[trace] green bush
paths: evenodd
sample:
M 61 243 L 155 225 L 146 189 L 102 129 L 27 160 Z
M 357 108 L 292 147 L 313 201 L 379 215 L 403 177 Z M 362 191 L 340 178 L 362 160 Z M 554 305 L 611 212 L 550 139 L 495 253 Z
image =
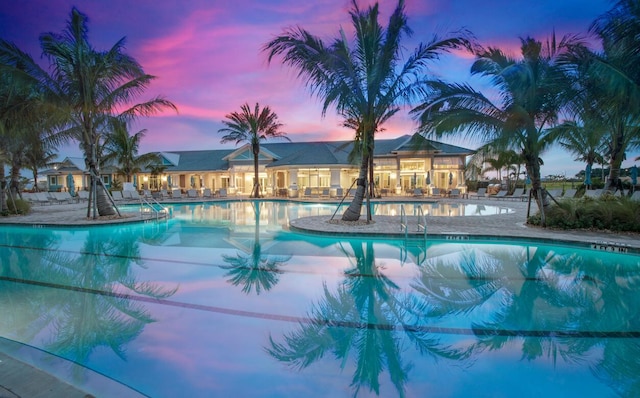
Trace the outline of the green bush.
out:
M 7 204 L 8 210 L 1 213 L 2 216 L 7 216 L 11 214 L 28 214 L 31 210 L 31 205 L 27 200 L 15 199 L 15 206 L 13 201 L 8 199 Z
M 591 198 L 565 199 L 557 204 L 553 203 L 547 209 L 545 214 L 547 227 L 563 229 L 591 229 L 608 230 L 620 232 L 640 232 L 640 202 L 631 200 L 625 197 L 606 196 L 596 199 Z M 527 221 L 533 225 L 540 225 L 540 215 L 536 214 Z

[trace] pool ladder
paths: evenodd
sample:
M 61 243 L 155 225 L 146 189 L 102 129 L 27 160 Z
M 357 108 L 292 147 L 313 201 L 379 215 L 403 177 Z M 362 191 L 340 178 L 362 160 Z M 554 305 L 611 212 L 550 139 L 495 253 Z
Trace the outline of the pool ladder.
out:
M 140 196 L 140 211 L 143 216 L 145 212 L 146 213 L 152 213 L 155 217 L 156 221 L 162 218 L 169 219 L 169 213 L 167 209 L 158 202 L 152 197 Z
M 426 242 L 427 236 L 427 226 L 426 217 L 421 206 L 418 206 L 417 209 L 418 209 L 417 232 L 423 231 L 424 239 Z M 404 204 L 402 204 L 400 209 L 401 213 L 400 229 L 405 235 L 405 239 L 408 239 L 409 226 L 408 217 L 407 217 Z

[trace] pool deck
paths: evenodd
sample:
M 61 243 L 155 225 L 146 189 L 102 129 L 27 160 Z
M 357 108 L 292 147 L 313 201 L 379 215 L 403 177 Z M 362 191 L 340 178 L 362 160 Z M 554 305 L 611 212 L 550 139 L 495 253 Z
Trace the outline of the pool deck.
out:
M 504 201 L 490 198 L 482 199 L 419 199 L 408 197 L 388 197 L 377 201 L 387 202 L 400 201 L 421 202 L 437 201 L 439 202 L 480 204 L 507 208 L 514 211 L 490 215 L 449 217 L 432 216 L 427 218 L 427 233 L 435 239 L 463 240 L 470 236 L 491 239 L 531 239 L 557 243 L 568 242 L 583 244 L 602 250 L 640 252 L 640 234 L 606 232 L 608 231 L 569 231 L 545 229 L 525 225 L 528 203 L 519 201 Z M 53 396 L 76 397 L 90 397 L 92 396 L 47 373 L 0 352 L 0 397 L 48 397 Z M 337 236 L 344 235 L 376 236 L 383 237 L 402 237 L 406 233 L 401 229 L 399 216 L 374 216 L 372 223 L 351 223 L 329 222 L 330 216 L 312 216 L 290 221 L 290 229 L 306 233 Z M 128 222 L 140 222 L 150 218 L 141 216 L 139 212 L 129 213 L 129 217 L 118 219 L 86 219 L 86 203 L 34 206 L 30 215 L 22 216 L 0 217 L 0 224 L 10 224 L 76 226 L 80 227 L 98 224 L 110 224 Z M 423 236 L 424 232 L 418 230 L 418 217 L 411 216 L 407 218 L 408 233 L 412 238 Z M 197 200 L 184 200 L 176 203 L 197 203 Z M 537 207 L 532 203 L 530 212 L 535 214 Z M 315 202 L 333 203 L 326 200 L 309 200 Z M 227 198 L 223 200 L 233 200 L 236 198 Z

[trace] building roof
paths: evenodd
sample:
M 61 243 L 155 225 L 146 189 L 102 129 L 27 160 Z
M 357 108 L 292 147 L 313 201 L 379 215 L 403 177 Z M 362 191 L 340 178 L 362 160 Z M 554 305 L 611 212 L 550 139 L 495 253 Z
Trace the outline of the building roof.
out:
M 261 152 L 260 159 L 268 161 L 266 168 L 305 166 L 309 167 L 336 166 L 350 166 L 348 157 L 353 147 L 353 141 L 291 142 L 273 142 L 260 144 Z M 217 171 L 226 171 L 234 164 L 240 165 L 253 164 L 253 159 L 250 145 L 245 145 L 239 148 L 227 149 L 180 151 L 165 151 L 157 153 L 162 158 L 162 164 L 166 166 L 166 172 Z M 395 157 L 400 154 L 410 155 L 414 153 L 437 156 L 465 156 L 473 154 L 473 150 L 429 140 L 418 134 L 406 135 L 391 139 L 379 139 L 375 140 L 374 158 Z M 70 169 L 45 170 L 44 174 L 57 173 L 67 171 L 79 171 L 84 169 L 84 160 L 79 158 L 66 158 L 60 165 Z

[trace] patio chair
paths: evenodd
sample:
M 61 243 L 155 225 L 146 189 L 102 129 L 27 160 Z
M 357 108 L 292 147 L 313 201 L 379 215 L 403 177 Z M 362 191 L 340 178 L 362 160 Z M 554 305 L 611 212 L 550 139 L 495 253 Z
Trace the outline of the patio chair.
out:
M 122 201 L 125 199 L 122 191 L 113 191 L 112 190 L 111 195 L 115 202 L 116 201 Z M 127 192 L 129 192 L 128 190 Z
M 182 194 L 181 189 L 177 188 L 179 189 L 173 189 L 172 192 L 171 197 L 172 195 L 172 199 L 183 199 L 183 195 Z
M 84 190 L 79 190 L 81 191 L 78 191 L 77 195 L 80 201 L 88 201 L 89 199 L 89 192 Z
M 486 197 L 486 188 L 478 188 L 477 192 L 475 194 L 471 194 L 468 196 L 473 197 L 474 197 L 477 199 Z
M 52 202 L 47 194 L 43 192 L 37 192 L 33 194 L 33 197 L 36 202 L 37 203 L 41 205 L 51 204 L 54 202 Z
M 503 199 L 507 198 L 507 190 L 502 190 L 497 193 L 497 194 L 490 196 L 492 198 L 499 199 Z
M 596 189 L 594 190 L 586 190 L 584 194 L 584 197 L 594 198 L 598 198 L 602 196 L 603 190 L 604 189 Z
M 562 195 L 562 189 L 550 189 L 552 190 L 547 190 L 547 194 L 551 196 L 551 197 L 555 199 L 559 199 Z

